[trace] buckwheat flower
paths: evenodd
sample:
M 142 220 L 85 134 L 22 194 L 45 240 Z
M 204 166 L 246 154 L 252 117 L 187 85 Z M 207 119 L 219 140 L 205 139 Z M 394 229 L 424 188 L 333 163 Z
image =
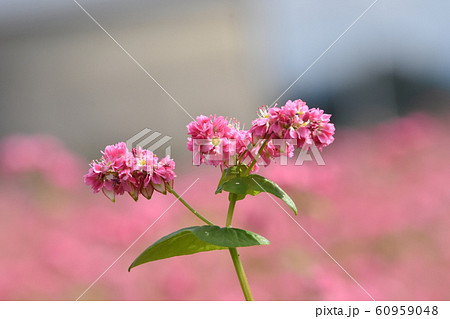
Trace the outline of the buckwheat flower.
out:
M 93 189 L 94 193 L 98 193 L 101 190 L 111 201 L 115 202 L 115 196 L 124 194 L 126 191 L 137 202 L 140 193 L 149 200 L 155 189 L 164 194 L 166 193 L 166 185 L 173 186 L 173 182 L 176 176 L 174 172 L 175 164 L 168 156 L 159 161 L 157 157 L 150 151 L 140 148 L 134 148 L 131 152 L 126 148 L 126 144 L 122 142 L 115 145 L 110 145 L 106 147 L 101 159 L 91 163 L 91 167 L 88 172 L 84 177 L 85 183 Z
M 295 146 L 294 148 L 295 143 L 292 143 L 292 138 L 291 140 L 281 139 L 273 139 L 267 143 L 266 148 L 264 153 L 268 160 L 271 158 L 277 158 L 283 156 L 290 158 L 294 156 L 294 154 Z M 291 143 L 288 142 L 291 141 Z
M 334 140 L 335 126 L 330 122 L 331 114 L 325 114 L 323 110 L 317 108 L 313 108 L 309 110 L 307 116 L 305 113 L 305 118 L 307 118 L 309 123 L 308 127 L 311 132 L 311 134 L 313 141 L 319 150 L 322 150 L 322 148 L 331 144 Z
M 258 111 L 258 118 L 252 122 L 252 126 L 249 130 L 253 146 L 252 155 L 258 159 L 258 152 L 264 162 L 259 164 L 263 164 L 268 165 L 273 159 L 283 156 L 292 157 L 295 148 L 301 148 L 305 145 L 312 145 L 314 142 L 320 150 L 324 147 L 332 143 L 334 139 L 334 125 L 329 122 L 331 115 L 324 114 L 323 110 L 315 108 L 310 109 L 304 101 L 299 99 L 293 101 L 289 99 L 283 107 L 261 107 Z M 263 146 L 265 150 L 259 151 L 258 149 Z M 261 147 L 260 141 L 266 141 Z M 245 157 L 250 156 L 247 152 Z
M 98 193 L 103 188 L 104 182 L 104 178 L 103 174 L 96 172 L 93 167 L 91 167 L 86 175 L 84 175 L 84 180 L 86 185 L 91 186 L 92 190 L 93 188 L 94 193 Z
M 110 145 L 106 147 L 104 151 L 102 152 L 104 160 L 110 168 L 117 171 L 129 167 L 133 158 L 132 155 L 127 148 L 126 143 L 122 142 L 114 145 Z
M 147 172 L 151 174 L 152 174 L 155 164 L 157 164 L 158 159 L 154 153 L 148 150 L 143 149 L 140 147 L 136 148 L 132 148 L 133 161 L 133 165 L 132 167 L 133 171 L 138 171 Z
M 270 123 L 269 122 L 269 109 L 267 106 L 263 106 L 258 109 L 257 116 L 258 114 L 258 118 L 253 121 L 252 122 L 252 126 L 249 130 L 250 133 L 254 136 L 258 138 L 267 138 Z
M 227 137 L 232 133 L 232 128 L 224 117 L 220 116 L 212 115 L 209 118 L 203 115 L 199 115 L 196 119 L 197 120 L 192 122 L 187 125 L 188 133 L 192 139 L 209 139 Z
M 269 108 L 267 107 L 261 107 L 258 112 L 258 118 L 252 122 L 252 126 L 249 131 L 253 134 L 254 137 L 262 139 L 273 138 L 301 138 L 306 139 L 308 131 L 302 126 L 305 126 L 303 118 L 308 109 L 306 103 L 301 100 L 297 100 L 293 101 L 289 100 L 282 108 L 276 107 Z
M 290 100 L 289 99 L 283 107 L 283 108 L 287 114 L 291 116 L 295 116 L 296 115 L 301 117 L 303 115 L 307 112 L 309 108 L 308 107 L 306 103 L 300 99 L 294 101 Z
M 130 166 L 132 163 L 132 154 L 127 149 L 125 143 L 122 142 L 117 144 L 107 146 L 102 153 L 103 155 L 100 160 L 92 162 L 88 173 L 84 177 L 85 183 L 93 189 L 95 194 L 101 190 L 111 201 L 115 202 L 115 194 L 122 195 L 128 187 L 125 182 L 130 176 Z
M 175 166 L 175 162 L 168 156 L 166 156 L 157 163 L 154 168 L 153 175 L 151 179 L 151 183 L 155 190 L 164 194 L 166 193 L 166 184 L 173 188 L 173 183 L 176 176 L 174 170 Z
M 307 139 L 309 131 L 305 128 L 307 124 L 304 119 L 304 115 L 308 112 L 308 107 L 305 102 L 299 99 L 294 101 L 289 100 L 283 107 L 281 107 L 277 118 L 273 120 L 277 121 L 280 128 L 276 133 L 278 138 L 283 138 L 287 139 L 291 138 L 300 139 Z M 298 142 L 298 144 L 302 144 L 302 142 Z
M 221 116 L 212 115 L 208 117 L 202 115 L 195 118 L 197 119 L 187 125 L 188 134 L 190 135 L 187 145 L 187 149 L 194 152 L 194 160 L 197 156 L 199 160 L 194 162 L 197 165 L 203 163 L 216 166 L 218 165 L 225 166 L 235 151 L 235 140 L 238 136 L 238 132 L 234 126 L 233 127 L 234 122 L 230 123 L 223 117 Z
M 107 174 L 104 178 L 104 182 L 103 186 L 102 191 L 106 197 L 107 196 L 112 202 L 115 202 L 115 195 L 122 195 L 127 191 L 129 190 L 129 184 L 125 182 L 124 181 L 116 172 L 116 174 L 112 173 L 113 174 Z
M 269 144 L 271 139 L 295 139 L 297 142 L 297 146 L 301 146 L 304 142 L 308 140 L 311 132 L 304 127 L 303 115 L 308 109 L 305 102 L 299 100 L 293 101 L 289 100 L 286 104 L 280 108 L 278 107 L 269 108 L 265 107 L 260 108 L 258 112 L 259 118 L 253 121 L 249 132 L 251 132 L 254 140 L 262 139 L 267 140 Z M 279 153 L 275 145 L 269 146 L 272 150 L 268 150 L 269 154 L 273 154 L 273 157 L 277 157 Z
M 129 193 L 132 198 L 137 202 L 139 194 L 140 192 L 145 198 L 150 199 L 153 193 L 154 188 L 151 183 L 151 179 L 154 171 L 154 167 L 159 159 L 156 156 L 153 152 L 138 147 L 132 149 L 133 159 L 133 163 L 131 176 L 128 180 L 129 186 Z
M 236 158 L 239 159 L 244 159 L 246 156 L 248 152 L 248 146 L 252 144 L 252 136 L 250 132 L 246 130 L 238 130 L 236 136 Z

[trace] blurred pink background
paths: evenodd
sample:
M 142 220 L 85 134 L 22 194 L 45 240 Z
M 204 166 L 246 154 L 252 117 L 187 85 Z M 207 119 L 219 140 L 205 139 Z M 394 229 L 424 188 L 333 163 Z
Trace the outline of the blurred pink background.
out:
M 448 248 L 450 241 L 450 190 L 449 183 L 450 133 L 445 116 L 438 119 L 418 112 L 405 117 L 362 128 L 337 129 L 336 141 L 322 153 L 326 166 L 308 162 L 302 166 L 269 166 L 259 172 L 274 180 L 290 194 L 299 208 L 299 216 L 294 218 L 377 300 L 450 300 L 450 252 Z M 118 197 L 115 205 L 99 193 L 95 195 L 83 184 L 82 175 L 88 170 L 88 161 L 73 153 L 53 137 L 42 135 L 12 135 L 3 139 L 0 146 L 0 300 L 74 300 L 117 259 L 128 246 L 168 208 L 175 198 L 157 194 L 149 201 L 141 199 L 136 203 L 127 196 Z M 256 300 L 366 300 L 370 299 L 286 214 L 280 207 L 264 194 L 237 203 L 233 226 L 248 229 L 265 236 L 272 245 L 239 249 Z M 180 203 L 176 203 L 81 299 L 86 300 L 243 300 L 228 251 L 216 251 L 158 261 L 140 266 L 127 273 L 127 267 L 142 250 L 162 236 L 183 227 L 200 224 Z M 220 171 L 210 167 L 192 167 L 179 163 L 175 189 L 181 194 L 198 176 L 199 180 L 184 197 L 209 219 L 221 225 L 225 223 L 227 199 L 225 194 L 213 195 Z

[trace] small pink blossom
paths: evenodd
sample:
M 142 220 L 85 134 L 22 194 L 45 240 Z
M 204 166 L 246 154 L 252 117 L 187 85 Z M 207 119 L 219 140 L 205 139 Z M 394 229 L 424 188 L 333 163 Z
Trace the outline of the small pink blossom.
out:
M 107 146 L 103 152 L 102 152 L 104 160 L 111 169 L 116 170 L 127 169 L 130 165 L 130 161 L 132 161 L 132 154 L 128 150 L 124 142 L 121 142 L 115 145 L 111 145 Z
M 176 176 L 173 170 L 174 170 L 175 166 L 175 162 L 167 156 L 158 162 L 155 166 L 153 175 L 151 179 L 153 187 L 158 191 L 162 193 L 166 193 L 166 183 L 171 187 L 173 186 L 173 182 Z
M 335 125 L 330 123 L 331 114 L 325 114 L 323 110 L 316 108 L 311 108 L 307 114 L 308 120 L 310 122 L 309 127 L 310 132 L 311 130 L 311 135 L 314 142 L 320 151 L 324 147 L 330 145 L 334 141 Z
M 241 138 L 240 137 L 239 129 L 235 127 L 237 123 L 233 121 L 229 121 L 221 116 L 212 115 L 209 117 L 202 115 L 195 118 L 197 119 L 187 125 L 188 134 L 190 135 L 187 145 L 188 150 L 195 152 L 194 157 L 198 155 L 199 159 L 198 164 L 203 163 L 216 166 L 219 165 L 227 167 L 230 162 L 234 162 L 232 157 L 236 154 L 236 140 Z
M 127 192 L 133 199 L 137 201 L 140 193 L 149 200 L 155 190 L 165 194 L 167 185 L 173 187 L 173 182 L 176 176 L 173 170 L 176 163 L 167 156 L 160 161 L 152 152 L 141 148 L 134 148 L 131 152 L 126 148 L 126 144 L 122 142 L 117 144 L 107 146 L 100 160 L 92 162 L 89 171 L 84 177 L 85 183 L 93 189 L 94 193 L 98 193 L 101 190 L 111 201 L 115 202 L 115 195 L 121 195 Z
M 253 143 L 259 139 L 264 140 L 278 139 L 295 140 L 295 143 L 288 142 L 287 153 L 290 158 L 293 151 L 293 147 L 302 148 L 305 144 L 308 145 L 315 143 L 320 150 L 334 141 L 334 124 L 329 122 L 331 115 L 324 114 L 323 110 L 316 108 L 309 109 L 304 101 L 299 99 L 294 101 L 288 100 L 284 106 L 268 108 L 264 107 L 260 108 L 258 113 L 259 117 L 252 122 L 252 127 L 248 130 L 252 135 Z M 275 158 L 281 155 L 277 151 L 277 147 L 273 148 L 268 142 L 267 146 L 266 159 Z

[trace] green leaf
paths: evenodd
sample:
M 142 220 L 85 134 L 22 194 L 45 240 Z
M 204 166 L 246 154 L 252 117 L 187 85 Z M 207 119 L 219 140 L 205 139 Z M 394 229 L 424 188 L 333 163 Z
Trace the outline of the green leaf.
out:
M 229 227 L 209 226 L 198 226 L 193 232 L 198 238 L 207 243 L 228 248 L 246 247 L 250 246 L 261 245 L 267 245 L 270 243 L 267 239 L 262 236 L 252 232 L 246 230 L 235 228 Z
M 226 169 L 222 172 L 222 176 L 220 180 L 217 188 L 215 194 L 221 193 L 223 184 L 230 180 L 242 175 L 245 175 L 248 169 L 247 166 L 243 165 L 235 165 L 237 166 L 233 166 Z
M 218 226 L 208 226 L 196 226 L 184 228 L 174 232 L 160 239 L 146 249 L 142 254 L 138 256 L 130 266 L 128 270 L 144 263 L 152 261 L 164 259 L 176 256 L 188 255 L 208 251 L 226 249 L 232 247 L 245 247 L 259 245 L 268 245 L 269 241 L 263 237 L 252 232 L 240 229 L 228 227 L 222 228 Z
M 294 212 L 297 216 L 297 209 L 295 204 L 291 198 L 274 182 L 262 176 L 256 174 L 252 174 L 247 176 L 236 177 L 225 182 L 221 187 L 221 189 L 228 192 L 233 193 L 238 195 L 238 200 L 246 196 L 244 195 L 250 195 L 255 196 L 261 192 L 265 192 L 270 193 L 284 201 Z

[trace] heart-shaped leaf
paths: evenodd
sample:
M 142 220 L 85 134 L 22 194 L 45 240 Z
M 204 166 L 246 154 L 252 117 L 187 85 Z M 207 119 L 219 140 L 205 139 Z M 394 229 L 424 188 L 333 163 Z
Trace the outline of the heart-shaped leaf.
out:
M 226 227 L 222 228 L 218 226 L 208 226 L 194 226 L 181 229 L 163 237 L 147 248 L 142 254 L 138 256 L 130 266 L 129 271 L 133 268 L 144 263 L 176 256 L 187 255 L 208 251 L 225 249 L 229 248 L 244 247 L 259 245 L 268 245 L 270 241 L 259 235 L 249 231 L 236 228 Z
M 295 204 L 291 198 L 274 182 L 262 176 L 255 174 L 251 174 L 251 175 L 232 178 L 222 184 L 221 189 L 228 192 L 233 193 L 238 195 L 238 199 L 243 199 L 246 195 L 250 195 L 254 196 L 262 192 L 270 193 L 274 195 L 284 201 L 294 212 L 297 216 L 297 209 Z

